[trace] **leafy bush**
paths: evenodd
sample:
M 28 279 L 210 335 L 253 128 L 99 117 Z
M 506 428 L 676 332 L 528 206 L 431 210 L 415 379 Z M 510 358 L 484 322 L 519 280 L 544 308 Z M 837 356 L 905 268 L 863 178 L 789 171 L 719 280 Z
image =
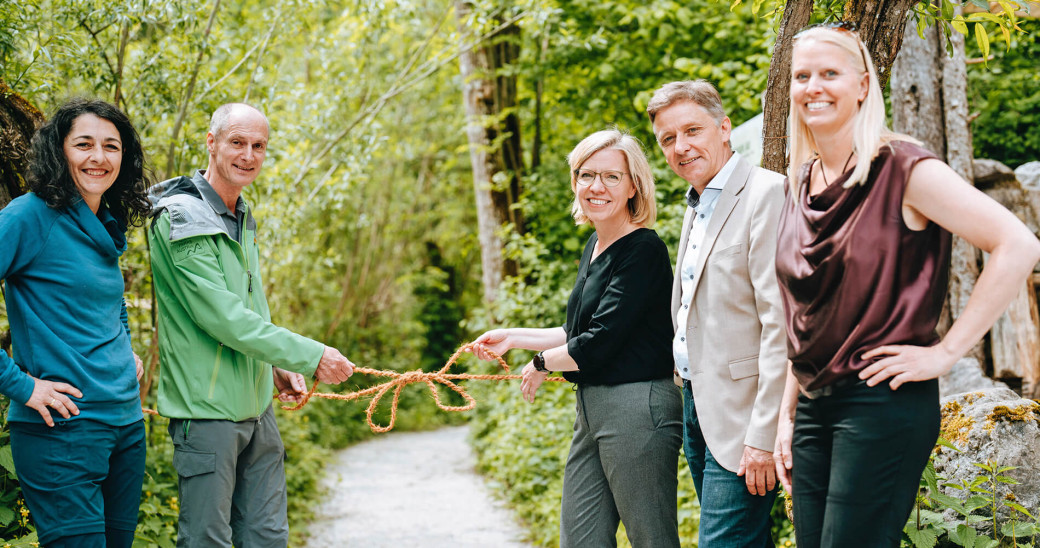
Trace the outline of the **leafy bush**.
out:
M 1040 532 L 1040 519 L 1010 497 L 997 496 L 999 485 L 1015 485 L 1017 481 L 1002 474 L 1014 468 L 999 465 L 993 462 L 975 464 L 982 471 L 971 482 L 949 483 L 937 474 L 930 459 L 922 476 L 917 504 L 904 529 L 904 546 L 924 548 L 960 546 L 970 548 L 1031 548 Z M 997 518 L 1000 509 L 1010 510 L 1011 519 L 1002 523 Z M 940 486 L 960 491 L 962 497 L 958 498 L 944 493 Z M 959 452 L 955 446 L 940 438 L 939 446 Z M 947 519 L 951 513 L 954 519 Z
M 1010 49 L 995 47 L 990 51 L 994 58 L 986 63 L 968 65 L 968 91 L 973 113 L 977 115 L 972 124 L 975 157 L 995 159 L 1013 168 L 1030 161 L 1040 160 L 1040 102 L 1040 20 L 1022 18 L 1019 23 L 1024 32 L 1012 34 L 1012 45 Z M 967 53 L 968 57 L 980 57 L 981 53 L 973 41 L 967 40 Z M 995 35 L 991 42 L 1000 43 Z

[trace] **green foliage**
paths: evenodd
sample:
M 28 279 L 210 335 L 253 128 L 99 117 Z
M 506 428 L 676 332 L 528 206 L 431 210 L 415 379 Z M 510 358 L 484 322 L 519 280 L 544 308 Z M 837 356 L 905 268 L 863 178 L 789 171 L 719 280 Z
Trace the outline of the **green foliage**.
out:
M 35 529 L 29 519 L 29 512 L 22 497 L 13 460 L 10 444 L 10 435 L 7 426 L 6 416 L 10 401 L 6 396 L 0 395 L 0 541 L 8 542 L 13 546 L 28 546 L 32 542 L 36 541 Z
M 260 179 L 244 192 L 259 219 L 265 288 L 276 323 L 339 348 L 358 365 L 399 371 L 437 368 L 464 337 L 497 325 L 560 326 L 579 255 L 591 228 L 573 226 L 565 154 L 585 135 L 611 125 L 627 129 L 643 141 L 657 176 L 658 232 L 674 251 L 682 219 L 685 184 L 670 172 L 657 150 L 644 109 L 652 91 L 670 79 L 705 78 L 717 85 L 734 125 L 758 113 L 775 33 L 761 13 L 779 13 L 781 2 L 760 0 L 749 3 L 558 0 L 478 0 L 473 11 L 473 27 L 482 32 L 515 16 L 522 32 L 504 37 L 520 47 L 520 61 L 498 76 L 516 76 L 519 105 L 511 112 L 521 119 L 527 164 L 520 201 L 528 231 L 521 235 L 505 227 L 506 254 L 520 264 L 521 275 L 504 283 L 499 301 L 478 311 L 479 264 L 469 160 L 456 57 L 466 44 L 456 27 L 452 2 L 257 0 L 221 3 L 208 26 L 215 3 L 195 0 L 10 0 L 0 3 L 0 77 L 38 107 L 49 111 L 67 95 L 86 94 L 116 101 L 134 119 L 158 178 L 188 173 L 206 165 L 204 139 L 210 111 L 226 101 L 248 101 L 266 111 L 272 124 L 270 149 Z M 478 402 L 474 427 L 481 465 L 515 503 L 541 545 L 555 544 L 561 474 L 574 402 L 568 390 L 555 384 L 544 387 L 535 406 L 523 404 L 513 383 L 471 385 Z M 1003 147 L 1024 159 L 1035 152 L 1036 79 L 1034 41 L 1012 32 L 1015 49 L 990 62 L 991 77 L 972 69 L 973 100 L 982 113 L 976 123 L 976 146 L 990 151 Z M 278 413 L 286 445 L 294 542 L 298 541 L 327 451 L 370 436 L 364 422 L 365 404 L 318 400 L 296 413 Z M 171 539 L 176 491 L 164 421 L 150 420 L 148 469 L 138 544 L 159 545 Z M 153 333 L 149 263 L 142 230 L 134 230 L 123 262 L 135 349 L 148 359 Z M 429 428 L 464 417 L 437 411 L 423 387 L 405 388 L 397 428 Z M 3 466 L 4 438 L 0 440 L 0 527 L 5 538 L 31 533 L 31 525 L 19 526 L 16 482 Z M 680 525 L 685 545 L 695 540 L 698 511 L 692 486 L 680 467 Z M 336 391 L 363 388 L 379 381 L 358 375 Z M 842 3 L 834 0 L 822 8 L 837 13 Z M 387 423 L 386 403 L 374 419 Z M 154 406 L 154 384 L 144 401 Z M 5 509 L 16 516 L 4 527 Z
M 940 25 L 944 36 L 950 37 L 953 31 L 969 36 L 973 35 L 978 48 L 983 52 L 983 57 L 989 56 L 991 39 L 986 25 L 992 26 L 993 32 L 999 32 L 1007 47 L 1011 47 L 1014 32 L 1024 32 L 1019 25 L 1020 20 L 1016 13 L 1025 4 L 1014 1 L 1001 0 L 997 3 L 1001 9 L 996 13 L 992 13 L 990 3 L 985 0 L 970 0 L 966 2 L 953 2 L 949 0 L 942 0 L 938 2 L 920 2 L 912 10 L 919 36 L 924 37 L 924 30 L 934 25 Z M 955 12 L 955 8 L 960 6 L 977 8 L 967 15 Z M 947 40 L 948 48 L 952 54 L 952 44 Z
M 208 26 L 215 3 L 192 0 L 146 0 L 139 2 L 104 2 L 100 0 L 17 0 L 0 3 L 0 76 L 17 92 L 46 112 L 68 95 L 91 95 L 118 102 L 134 121 L 159 179 L 205 167 L 205 138 L 209 112 L 226 101 L 247 101 L 267 112 L 273 130 L 262 176 L 244 194 L 259 221 L 264 285 L 276 323 L 339 348 L 358 365 L 402 371 L 441 363 L 460 341 L 457 324 L 474 297 L 478 282 L 471 190 L 457 83 L 452 79 L 459 42 L 453 30 L 450 4 L 417 4 L 397 1 L 320 3 L 303 0 L 222 2 Z M 278 413 L 287 452 L 287 471 L 293 544 L 300 542 L 328 452 L 371 435 L 364 420 L 365 403 L 316 400 L 297 413 Z M 153 419 L 138 545 L 167 545 L 173 537 L 177 493 L 165 421 Z M 134 347 L 149 362 L 153 333 L 149 261 L 142 228 L 129 233 L 130 248 L 123 261 Z M 409 387 L 402 395 L 397 428 L 430 428 L 461 419 L 436 410 L 424 387 Z M 18 495 L 17 484 L 9 481 L 0 488 L 0 519 Z M 357 375 L 335 391 L 361 389 L 380 380 Z M 425 263 L 427 241 L 443 251 L 438 264 Z M 154 370 L 144 380 L 153 386 L 144 403 L 155 406 Z M 388 399 L 374 419 L 386 424 Z M 1 529 L 6 539 L 29 531 Z
M 917 503 L 904 529 L 904 546 L 923 548 L 962 546 L 968 548 L 988 548 L 1003 547 L 1018 548 L 1033 547 L 1040 530 L 1040 520 L 1020 504 L 1016 503 L 1013 496 L 1001 496 L 998 490 L 1000 486 L 1014 485 L 1019 482 L 1003 474 L 1015 467 L 1000 466 L 992 462 L 974 464 L 984 472 L 970 481 L 962 480 L 958 483 L 948 483 L 938 476 L 931 458 L 922 475 Z M 1001 510 L 1010 510 L 1010 519 L 1001 523 L 998 517 Z M 959 451 L 956 447 L 940 438 L 938 445 L 950 450 Z M 958 491 L 962 494 L 960 498 L 946 494 L 940 486 Z M 943 515 L 953 512 L 954 520 L 947 520 Z
M 134 545 L 140 547 L 157 546 L 161 548 L 171 548 L 175 547 L 177 517 L 179 509 L 179 503 L 177 495 L 177 475 L 172 463 L 173 457 L 173 445 L 169 443 L 167 431 L 168 420 L 156 417 L 146 417 L 146 427 L 148 448 L 138 523 Z
M 975 157 L 996 159 L 1013 168 L 1030 161 L 1040 160 L 1040 132 L 1035 130 L 1040 124 L 1040 21 L 1030 18 L 1019 23 L 1024 32 L 1013 34 L 1010 49 L 996 48 L 990 52 L 991 58 L 987 64 L 969 64 L 968 69 L 968 93 L 973 116 L 972 129 Z M 973 45 L 968 43 L 967 57 L 981 57 L 984 53 Z

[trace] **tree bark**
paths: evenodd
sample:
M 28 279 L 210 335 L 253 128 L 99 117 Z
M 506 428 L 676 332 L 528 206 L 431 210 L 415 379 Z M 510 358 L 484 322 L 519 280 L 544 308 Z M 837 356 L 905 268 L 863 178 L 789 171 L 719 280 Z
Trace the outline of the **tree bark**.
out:
M 0 79 L 0 208 L 4 207 L 9 201 L 25 193 L 25 181 L 24 176 L 27 165 L 27 157 L 31 139 L 36 130 L 44 121 L 44 116 L 40 111 L 10 89 L 4 82 Z
M 914 27 L 907 25 L 904 32 L 902 49 L 894 63 L 891 85 L 892 115 L 894 130 L 917 137 L 967 181 L 974 181 L 971 138 L 967 117 L 966 77 L 963 36 L 958 33 L 951 37 L 954 53 L 953 57 L 947 56 L 944 37 L 936 25 L 925 29 L 925 39 L 920 39 Z M 979 254 L 975 248 L 960 238 L 954 236 L 950 274 L 950 289 L 946 307 L 939 328 L 944 333 L 964 309 L 979 273 Z M 988 370 L 984 347 L 980 342 L 967 355 L 975 358 Z
M 785 173 L 787 165 L 787 141 L 792 50 L 793 38 L 798 31 L 807 24 L 812 13 L 813 0 L 789 0 L 785 7 L 773 51 L 768 78 L 764 105 L 763 124 L 763 144 L 762 167 L 780 173 Z
M 488 120 L 500 120 L 498 124 L 492 123 L 485 127 L 500 169 L 507 179 L 505 184 L 493 189 L 492 196 L 500 216 L 508 220 L 519 234 L 524 233 L 522 211 L 512 206 L 518 202 L 524 165 L 522 153 L 521 126 L 516 107 L 517 93 L 517 78 L 503 70 L 519 59 L 520 28 L 514 23 L 506 26 L 489 38 L 491 43 L 488 47 L 489 76 L 494 78 L 493 101 L 489 106 L 492 117 Z M 518 272 L 514 261 L 507 260 L 505 266 L 507 275 L 514 275 Z M 493 148 L 496 142 L 501 142 L 498 149 Z
M 520 233 L 523 229 L 523 221 L 518 210 L 513 207 L 519 197 L 522 162 L 519 121 L 515 113 L 516 79 L 497 70 L 517 59 L 518 49 L 515 39 L 520 30 L 514 24 L 510 24 L 488 39 L 485 46 L 466 49 L 459 57 L 460 70 L 463 81 L 463 96 L 465 109 L 481 251 L 483 294 L 485 302 L 494 302 L 499 287 L 505 276 L 517 274 L 516 263 L 504 259 L 501 229 L 509 222 Z M 472 36 L 467 21 L 474 6 L 468 1 L 457 0 L 455 5 L 458 28 L 463 39 Z
M 44 121 L 44 115 L 31 104 L 13 91 L 0 78 L 0 209 L 25 192 L 25 176 L 31 139 L 37 129 Z M 0 334 L 0 351 L 11 352 L 11 339 L 9 330 L 2 330 Z
M 866 46 L 874 62 L 881 88 L 885 90 L 892 72 L 892 66 L 902 45 L 909 10 L 916 4 L 918 0 L 852 0 L 845 6 L 845 19 L 856 22 L 858 26 L 858 34 Z

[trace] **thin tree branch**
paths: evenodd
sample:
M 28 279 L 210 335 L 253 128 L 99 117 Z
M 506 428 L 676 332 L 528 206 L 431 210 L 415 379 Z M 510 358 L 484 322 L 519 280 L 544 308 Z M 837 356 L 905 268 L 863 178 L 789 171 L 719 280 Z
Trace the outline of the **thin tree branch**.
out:
M 202 38 L 202 42 L 181 106 L 179 113 L 175 122 L 169 145 L 168 152 L 166 177 L 173 173 L 176 163 L 175 152 L 180 131 L 183 125 L 192 97 L 202 63 L 205 56 L 209 37 L 222 0 L 215 0 Z
M 113 104 L 118 105 L 123 103 L 124 111 L 126 108 L 125 101 L 123 100 L 122 91 L 123 74 L 125 65 L 125 54 L 129 39 L 129 20 L 124 20 L 121 25 L 120 40 L 117 50 L 117 66 L 115 88 L 113 96 Z
M 208 95 L 211 91 L 220 87 L 222 83 L 236 72 L 252 55 L 256 50 L 262 46 L 264 42 L 262 41 L 257 43 L 245 53 L 241 59 L 237 63 L 215 82 L 205 87 L 207 88 L 198 95 L 198 100 L 200 101 Z
M 360 124 L 381 111 L 388 101 L 431 75 L 445 65 L 454 61 L 462 54 L 471 50 L 486 39 L 526 16 L 526 12 L 523 12 L 505 21 L 492 30 L 482 35 L 470 44 L 459 49 L 446 58 L 436 61 L 432 60 L 422 64 L 416 69 L 416 73 L 408 80 L 400 84 L 396 82 L 392 84 L 389 89 L 367 108 L 361 110 L 347 126 L 332 138 L 326 141 L 323 147 L 317 152 L 311 155 L 303 164 L 292 184 L 298 185 L 312 168 L 313 164 L 328 155 L 335 146 Z
M 247 103 L 251 92 L 252 87 L 259 69 L 262 65 L 262 61 L 268 44 L 275 30 L 277 29 L 282 18 L 282 13 L 280 13 L 276 16 L 265 37 L 261 44 L 253 70 L 250 75 L 243 101 Z
M 98 38 L 98 34 L 108 28 L 111 25 L 106 25 L 97 31 L 95 31 L 88 26 L 85 19 L 79 21 L 79 25 L 90 34 L 91 37 L 97 47 L 99 52 L 109 71 L 114 76 L 116 75 L 116 71 L 108 57 L 104 47 Z

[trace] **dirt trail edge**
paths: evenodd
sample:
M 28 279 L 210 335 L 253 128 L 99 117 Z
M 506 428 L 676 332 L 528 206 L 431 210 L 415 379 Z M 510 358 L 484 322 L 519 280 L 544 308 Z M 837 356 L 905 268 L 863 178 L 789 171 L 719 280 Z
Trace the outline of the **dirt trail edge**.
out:
M 429 432 L 383 434 L 373 439 L 340 451 L 333 460 L 323 483 L 328 489 L 326 500 L 318 507 L 316 520 L 311 524 L 308 548 L 344 547 L 387 548 L 452 548 L 479 547 L 526 548 L 532 545 L 523 542 L 524 531 L 501 502 L 493 498 L 482 477 L 475 472 L 475 457 L 466 439 L 468 427 L 462 425 Z

